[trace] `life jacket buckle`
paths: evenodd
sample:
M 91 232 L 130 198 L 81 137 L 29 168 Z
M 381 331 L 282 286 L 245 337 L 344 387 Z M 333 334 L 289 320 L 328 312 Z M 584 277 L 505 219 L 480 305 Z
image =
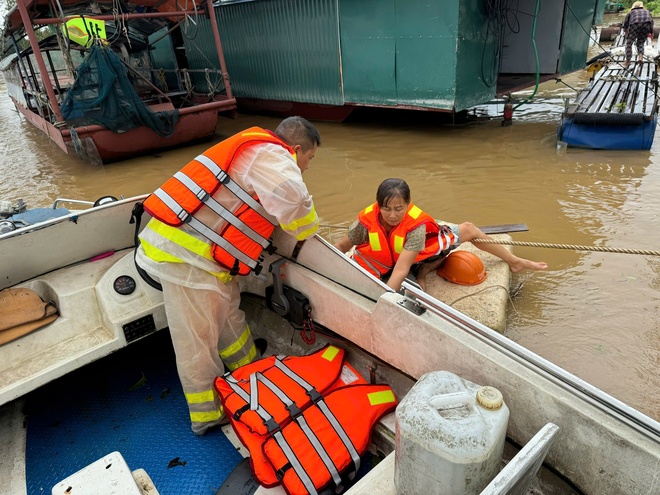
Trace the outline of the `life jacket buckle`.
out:
M 272 435 L 280 431 L 282 426 L 278 423 L 271 417 L 270 419 L 264 421 L 265 426 L 267 427 L 268 431 L 269 434 Z
M 319 400 L 323 399 L 323 396 L 315 389 L 313 388 L 310 390 L 305 391 L 312 401 L 312 402 L 316 404 Z
M 217 176 L 217 177 L 220 182 L 221 183 L 226 186 L 231 180 L 231 177 L 226 172 L 222 171 L 222 174 Z
M 136 219 L 139 219 L 142 215 L 144 211 L 143 204 L 142 202 L 137 202 L 134 206 L 131 213 L 131 217 L 128 224 L 132 224 L 136 223 Z
M 288 470 L 292 467 L 291 463 L 287 463 L 275 472 L 276 476 L 279 481 L 282 481 L 287 470 Z
M 259 275 L 262 270 L 262 265 L 258 263 L 257 263 L 255 267 L 254 266 L 253 271 L 255 275 Z
M 290 405 L 285 406 L 289 413 L 292 419 L 294 420 L 299 416 L 302 414 L 302 410 L 294 403 Z
M 269 244 L 268 245 L 264 250 L 269 254 L 274 254 L 277 250 L 276 246 L 273 245 L 272 241 L 269 240 Z
M 230 270 L 230 272 L 229 272 L 232 277 L 238 275 L 239 271 L 239 262 L 236 258 L 233 266 Z
M 250 408 L 250 404 L 247 404 L 242 407 L 234 412 L 233 417 L 236 421 L 239 421 L 243 413 L 247 412 Z

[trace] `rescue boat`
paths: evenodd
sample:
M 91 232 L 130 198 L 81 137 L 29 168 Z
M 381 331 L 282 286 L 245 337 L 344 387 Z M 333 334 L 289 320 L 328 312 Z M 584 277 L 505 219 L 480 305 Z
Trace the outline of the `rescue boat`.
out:
M 147 196 L 139 196 L 95 205 L 0 233 L 0 295 L 30 294 L 23 304 L 31 309 L 53 305 L 57 317 L 46 322 L 38 311 L 17 326 L 26 331 L 0 344 L 0 439 L 5 447 L 0 467 L 1 494 L 74 493 L 85 482 L 86 493 L 164 494 L 241 493 L 233 483 L 238 469 L 248 477 L 239 480 L 246 493 L 284 494 L 281 485 L 267 489 L 251 482 L 242 457 L 248 454 L 229 425 L 198 437 L 190 432 L 186 405 L 178 382 L 161 294 L 141 278 L 134 265 L 136 226 L 131 220 L 133 207 Z M 508 493 L 512 484 L 532 485 L 535 493 L 559 493 L 546 483 L 561 483 L 563 493 L 633 494 L 658 492 L 657 468 L 660 464 L 660 427 L 659 423 L 405 281 L 403 292 L 394 292 L 317 235 L 301 245 L 277 228 L 272 238 L 277 251 L 264 257 L 264 271 L 241 278 L 242 304 L 253 334 L 268 341 L 267 355 L 305 356 L 330 344 L 343 350 L 351 367 L 369 383 L 387 383 L 401 401 L 424 375 L 440 370 L 500 391 L 509 410 L 505 452 L 501 470 L 482 493 Z M 394 494 L 395 413 L 389 413 L 374 426 L 368 451 L 370 471 L 360 473 L 344 494 Z

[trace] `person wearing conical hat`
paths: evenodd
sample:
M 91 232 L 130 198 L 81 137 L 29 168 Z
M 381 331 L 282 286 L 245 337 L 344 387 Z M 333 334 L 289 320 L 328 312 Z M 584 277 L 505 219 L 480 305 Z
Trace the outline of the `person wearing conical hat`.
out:
M 644 47 L 647 37 L 653 37 L 653 32 L 654 22 L 651 14 L 644 6 L 642 1 L 635 1 L 632 5 L 630 12 L 625 17 L 622 27 L 626 41 L 625 60 L 624 67 L 628 68 L 632 58 L 632 45 L 635 44 L 638 56 L 637 61 L 642 63 L 644 54 Z

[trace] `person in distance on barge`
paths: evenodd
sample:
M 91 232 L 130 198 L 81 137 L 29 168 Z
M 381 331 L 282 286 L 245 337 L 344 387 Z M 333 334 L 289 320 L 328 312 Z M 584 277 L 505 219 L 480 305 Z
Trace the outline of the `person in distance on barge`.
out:
M 404 279 L 412 274 L 422 289 L 426 290 L 426 275 L 440 266 L 449 252 L 459 246 L 460 242 L 467 242 L 479 238 L 490 238 L 471 222 L 465 222 L 458 225 L 440 225 L 430 216 L 411 203 L 410 187 L 403 179 L 389 178 L 381 183 L 376 193 L 376 202 L 360 212 L 358 219 L 349 228 L 349 234 L 333 245 L 345 254 L 351 247 L 356 246 L 353 256 L 356 261 L 369 272 L 385 281 L 389 287 L 398 291 Z M 508 264 L 513 273 L 525 270 L 543 270 L 547 268 L 547 263 L 533 261 L 515 256 L 502 245 L 477 243 L 478 248 L 500 258 Z
M 318 130 L 302 117 L 290 117 L 283 120 L 274 132 L 253 127 L 228 138 L 199 155 L 145 200 L 144 208 L 153 217 L 141 232 L 136 263 L 162 286 L 164 306 L 176 356 L 177 370 L 188 405 L 193 433 L 201 435 L 226 419 L 213 385 L 215 378 L 224 374 L 224 365 L 231 371 L 260 357 L 243 312 L 239 309 L 240 295 L 238 284 L 233 277 L 260 270 L 259 259 L 276 225 L 298 240 L 304 240 L 317 232 L 319 220 L 312 199 L 302 177 L 321 142 Z
M 643 62 L 644 46 L 647 37 L 653 37 L 654 20 L 650 12 L 644 8 L 642 1 L 637 1 L 632 4 L 630 12 L 625 17 L 622 27 L 626 39 L 625 52 L 625 60 L 624 67 L 628 68 L 632 58 L 632 45 L 635 43 L 638 55 L 638 62 Z

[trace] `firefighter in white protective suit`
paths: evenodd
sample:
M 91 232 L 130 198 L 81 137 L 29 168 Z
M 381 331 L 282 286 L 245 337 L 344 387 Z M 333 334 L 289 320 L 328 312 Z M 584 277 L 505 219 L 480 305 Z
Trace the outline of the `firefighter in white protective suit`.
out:
M 276 224 L 300 241 L 312 236 L 318 228 L 318 219 L 312 199 L 302 178 L 321 141 L 318 130 L 302 117 L 289 117 L 281 122 L 274 133 L 257 127 L 250 128 L 219 143 L 194 159 L 146 199 L 143 207 L 153 217 L 141 232 L 136 257 L 137 265 L 162 286 L 165 309 L 176 357 L 177 369 L 189 409 L 193 433 L 203 435 L 208 429 L 224 422 L 224 414 L 213 385 L 215 377 L 223 375 L 225 364 L 230 371 L 251 362 L 259 356 L 243 312 L 239 309 L 240 295 L 235 276 L 259 270 L 258 256 L 269 244 L 269 238 Z

